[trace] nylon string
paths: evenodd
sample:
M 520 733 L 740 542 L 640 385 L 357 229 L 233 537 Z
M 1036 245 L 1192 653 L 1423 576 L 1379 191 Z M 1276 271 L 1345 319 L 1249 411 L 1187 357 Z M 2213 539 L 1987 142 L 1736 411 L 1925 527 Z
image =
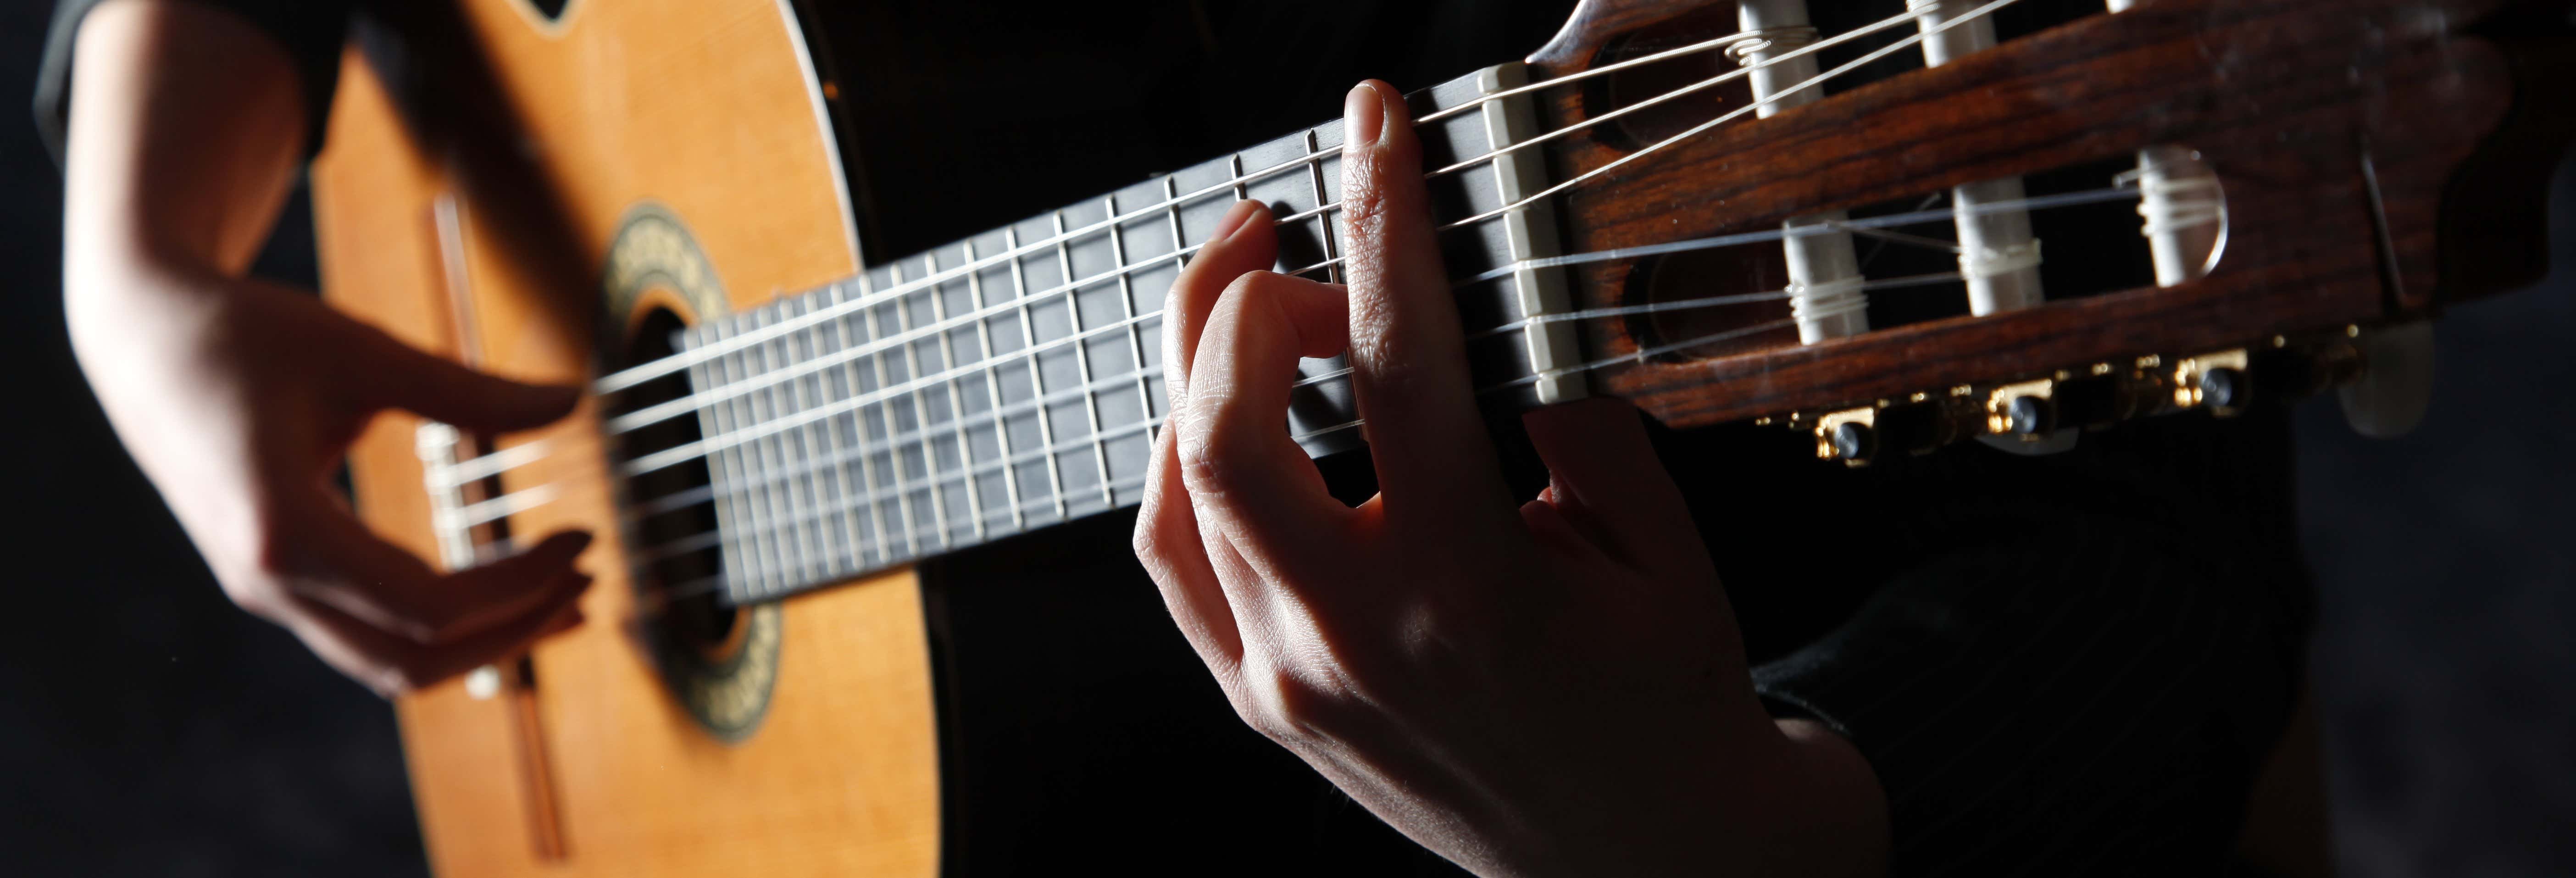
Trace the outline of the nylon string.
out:
M 867 307 L 1199 199 L 1234 192 L 1245 183 L 1296 170 L 1340 151 L 1316 149 L 1303 156 L 1186 193 L 857 297 L 603 377 L 593 383 L 594 393 L 610 394 Z M 620 416 L 603 424 L 610 436 L 698 410 L 710 395 L 722 400 L 871 355 L 989 317 L 1186 257 L 1204 247 L 1196 245 L 927 324 L 745 382 L 704 391 Z M 1160 308 L 996 356 L 626 462 L 620 474 L 629 478 L 1001 366 L 1033 363 L 1037 353 L 1160 318 Z M 1161 374 L 1154 365 L 915 429 L 765 473 L 720 489 L 704 486 L 637 504 L 629 516 L 655 515 L 757 490 L 865 457 L 1016 415 L 1047 404 Z M 1956 243 L 1886 231 L 1890 227 L 1953 219 L 1955 213 L 1943 209 L 1518 261 L 1453 283 L 1460 288 L 1525 270 L 1690 251 L 1844 231 L 1956 252 Z M 1439 226 L 1443 231 L 1489 221 L 1566 190 L 1798 91 L 1813 88 L 1889 54 L 2017 1 L 1994 1 L 1661 141 L 1502 207 Z M 835 515 L 888 496 L 964 479 L 1161 425 L 1156 417 L 890 485 L 869 487 L 865 494 L 739 535 L 758 536 Z M 1917 19 L 1911 11 L 1673 90 L 1643 102 L 1427 172 L 1426 179 L 1454 173 L 1595 124 Z M 1719 49 L 1762 36 L 1757 32 L 1741 32 L 1574 74 L 1477 97 L 1419 117 L 1416 126 L 1438 122 L 1501 99 L 1694 52 Z M 1539 315 L 1479 331 L 1472 338 L 1490 337 L 1538 324 L 1788 299 L 1793 289 Z M 1726 330 L 1480 387 L 1481 394 L 1644 359 L 1713 342 L 1795 326 L 1794 319 L 1780 319 Z M 547 457 L 554 449 L 542 439 L 460 462 L 446 469 L 442 487 L 478 481 Z M 469 526 L 503 518 L 550 499 L 556 487 L 549 483 L 492 498 L 457 511 L 447 524 Z M 1975 213 L 2035 210 L 2140 197 L 2134 188 L 2119 187 L 1976 206 Z M 712 531 L 642 549 L 647 561 L 714 547 L 727 535 Z M 1953 272 L 1868 281 L 1865 288 L 1882 289 L 1942 283 L 1962 278 Z M 1276 218 L 1282 226 L 1340 208 L 1337 201 Z M 1299 380 L 1298 387 L 1351 378 L 1348 368 Z M 1300 441 L 1365 425 L 1356 420 L 1293 437 Z M 918 552 L 926 525 L 912 525 L 903 542 Z M 1338 256 L 1291 272 L 1304 275 L 1340 264 Z M 1053 503 L 1053 497 L 1019 502 L 1019 508 Z

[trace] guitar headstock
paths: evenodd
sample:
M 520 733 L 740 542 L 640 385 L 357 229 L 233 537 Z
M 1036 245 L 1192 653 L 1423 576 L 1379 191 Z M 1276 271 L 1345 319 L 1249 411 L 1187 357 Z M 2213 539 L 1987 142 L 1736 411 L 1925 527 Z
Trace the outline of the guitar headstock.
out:
M 1946 236 L 1946 222 L 1914 230 L 1899 221 L 1963 187 L 2010 179 L 2040 240 L 2050 236 L 2049 206 L 2108 203 L 2100 189 L 2043 190 L 2074 168 L 2103 188 L 2148 154 L 2180 157 L 2215 184 L 2122 174 L 2132 208 L 2146 189 L 2189 196 L 2144 210 L 2146 225 L 2202 229 L 2190 269 L 2125 288 L 2047 292 L 2046 301 L 1909 313 L 1879 305 L 1867 330 L 1800 341 L 1779 302 L 1674 320 L 1663 311 L 1583 324 L 1594 356 L 1637 361 L 1595 374 L 1594 385 L 1678 426 L 1767 418 L 1817 432 L 1821 457 L 1865 458 L 1871 433 L 1913 450 L 1983 433 L 2038 433 L 2178 408 L 2232 409 L 2254 393 L 2306 393 L 2365 373 L 2373 332 L 2434 317 L 2445 304 L 2525 285 L 2545 272 L 2541 180 L 2576 130 L 2576 97 L 2569 93 L 2570 4 L 2503 0 L 2143 0 L 2125 11 L 2097 13 L 1872 82 L 1703 129 L 1684 124 L 1754 107 L 1742 81 L 1667 105 L 1661 125 L 1642 112 L 1564 142 L 1552 155 L 1559 179 L 1598 175 L 1560 197 L 1558 218 L 1571 254 L 1775 233 L 1786 225 L 1858 231 L 1870 242 Z M 1530 58 L 1534 79 L 1561 78 L 1729 34 L 1772 41 L 1682 55 L 1542 93 L 1539 110 L 1548 128 L 1582 125 L 1687 81 L 1816 43 L 1820 35 L 1738 19 L 1736 3 L 1585 0 L 1564 31 Z M 1577 307 L 1624 308 L 1778 284 L 1781 243 L 1767 241 L 1726 262 L 1720 250 L 1587 262 L 1571 268 Z M 1818 57 L 1830 68 L 1865 49 L 1935 28 L 1911 21 Z M 2032 266 L 2039 250 L 1990 249 L 1961 276 Z M 1927 12 L 2011 5 L 1915 0 Z M 1770 281 L 1707 283 L 1709 276 L 1770 276 Z

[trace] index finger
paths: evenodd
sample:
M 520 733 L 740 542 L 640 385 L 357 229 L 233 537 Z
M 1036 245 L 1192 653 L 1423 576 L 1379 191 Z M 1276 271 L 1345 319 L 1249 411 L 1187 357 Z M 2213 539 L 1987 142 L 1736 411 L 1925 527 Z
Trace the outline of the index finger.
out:
M 1456 306 L 1439 252 L 1420 160 L 1421 149 L 1408 108 L 1393 87 L 1373 79 L 1354 88 L 1346 99 L 1342 210 L 1349 236 L 1346 265 L 1350 302 L 1350 358 L 1355 394 L 1381 489 L 1380 501 L 1389 518 L 1503 526 L 1517 519 L 1513 503 L 1474 400 Z

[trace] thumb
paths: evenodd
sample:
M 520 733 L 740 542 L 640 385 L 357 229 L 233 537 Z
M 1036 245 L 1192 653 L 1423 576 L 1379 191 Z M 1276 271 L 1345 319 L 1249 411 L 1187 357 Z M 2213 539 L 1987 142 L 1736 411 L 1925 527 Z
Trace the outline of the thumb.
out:
M 1523 415 L 1527 432 L 1552 478 L 1546 498 L 1578 531 L 1591 537 L 1606 554 L 1647 568 L 1705 558 L 1705 550 L 1679 490 L 1657 457 L 1637 411 L 1621 399 L 1598 397 L 1536 410 Z
M 582 395 L 579 387 L 528 384 L 486 374 L 406 345 L 369 327 L 364 327 L 360 346 L 363 362 L 349 364 L 348 379 L 358 383 L 358 397 L 371 408 L 399 408 L 470 431 L 508 432 L 535 428 L 562 418 L 571 412 Z

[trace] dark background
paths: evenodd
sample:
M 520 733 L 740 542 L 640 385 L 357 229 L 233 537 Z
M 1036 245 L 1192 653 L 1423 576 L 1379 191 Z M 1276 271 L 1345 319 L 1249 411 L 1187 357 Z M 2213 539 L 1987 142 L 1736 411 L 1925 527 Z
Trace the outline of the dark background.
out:
M 59 177 L 27 124 L 0 113 L 0 327 L 10 389 L 0 422 L 0 495 L 15 506 L 8 538 L 14 575 L 0 650 L 0 848 L 11 873 L 49 875 L 407 874 L 423 868 L 390 709 L 309 657 L 289 636 L 227 605 L 153 492 L 119 448 L 69 357 L 59 304 Z M 2554 181 L 2558 270 L 2540 290 L 2457 310 L 2440 327 L 2439 391 L 2427 426 L 2401 441 L 2367 441 L 2349 433 L 2331 401 L 2309 401 L 2297 412 L 2300 535 L 2319 584 L 2321 615 L 2314 654 L 2341 868 L 2350 875 L 2576 875 L 2576 710 L 2576 570 L 2566 546 L 2576 513 L 2565 455 L 2576 419 L 2568 350 L 2576 325 L 2576 176 Z M 0 101 L 27 94 L 50 3 L 0 5 Z M 309 231 L 290 220 L 264 270 L 309 277 Z

